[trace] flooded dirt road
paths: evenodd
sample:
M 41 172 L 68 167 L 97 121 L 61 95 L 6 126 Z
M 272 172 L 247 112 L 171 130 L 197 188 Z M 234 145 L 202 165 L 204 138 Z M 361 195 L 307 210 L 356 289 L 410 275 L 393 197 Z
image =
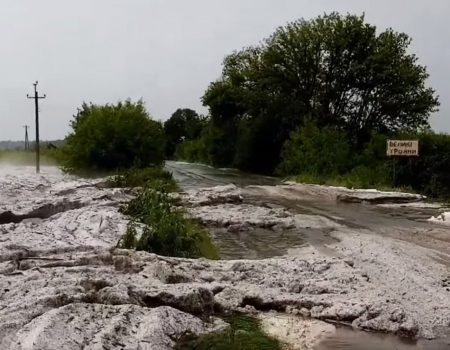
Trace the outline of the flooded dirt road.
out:
M 259 318 L 265 332 L 289 344 L 291 349 L 446 349 L 450 341 L 444 338 L 450 328 L 450 274 L 448 262 L 449 228 L 427 222 L 426 217 L 442 209 L 422 203 L 420 196 L 352 190 L 293 184 L 280 184 L 277 179 L 243 174 L 232 170 L 169 162 L 168 166 L 185 189 L 179 196 L 189 214 L 210 227 L 224 259 L 220 261 L 198 260 L 163 257 L 148 253 L 117 249 L 117 244 L 125 231 L 129 219 L 119 213 L 118 207 L 131 198 L 130 191 L 104 187 L 104 179 L 82 179 L 61 174 L 56 168 L 43 168 L 41 175 L 36 175 L 33 168 L 0 167 L 0 349 L 16 350 L 99 349 L 172 349 L 177 338 L 188 332 L 202 334 L 217 331 L 226 326 L 219 316 L 229 312 L 243 312 Z M 394 201 L 409 202 L 399 207 Z M 354 203 L 363 200 L 372 204 Z
M 447 277 L 450 273 L 450 228 L 432 223 L 427 220 L 445 210 L 440 205 L 418 202 L 397 204 L 395 199 L 384 199 L 375 204 L 363 203 L 350 203 L 338 200 L 338 195 L 334 189 L 324 191 L 313 186 L 282 186 L 277 179 L 244 174 L 234 170 L 216 169 L 201 165 L 168 162 L 168 167 L 185 190 L 194 190 L 200 187 L 198 182 L 204 177 L 209 186 L 218 186 L 233 183 L 239 188 L 241 199 L 234 208 L 231 204 L 220 204 L 201 211 L 193 210 L 209 227 L 224 259 L 262 259 L 277 256 L 295 256 L 310 247 L 323 256 L 348 261 L 353 266 L 363 268 L 369 280 L 383 290 L 376 294 L 385 297 L 384 302 L 389 303 L 404 299 L 426 306 L 427 300 L 436 297 L 441 299 L 440 306 L 434 305 L 428 310 L 430 319 L 441 319 L 441 340 L 409 340 L 397 336 L 378 333 L 357 331 L 344 327 L 338 327 L 333 335 L 327 337 L 316 346 L 316 350 L 347 349 L 351 350 L 424 349 L 450 349 L 450 339 L 446 336 L 450 329 L 450 290 Z M 275 221 L 259 225 L 257 218 L 266 218 L 271 215 L 278 216 L 270 210 L 283 210 L 297 216 L 301 224 L 280 224 Z M 420 274 L 429 275 L 431 270 L 443 278 L 428 282 L 437 286 L 441 293 L 437 296 L 427 293 L 426 283 L 422 284 Z M 402 253 L 402 249 L 411 249 L 409 257 Z M 420 271 L 417 265 L 419 261 L 427 267 Z M 250 225 L 241 224 L 247 220 Z
M 233 169 L 217 169 L 204 165 L 168 161 L 166 166 L 184 190 L 194 190 L 199 188 L 226 185 L 231 183 L 243 188 L 243 203 L 270 208 L 285 208 L 294 213 L 319 216 L 327 218 L 338 224 L 357 230 L 368 230 L 375 233 L 409 241 L 436 250 L 436 257 L 450 266 L 450 228 L 437 224 L 429 223 L 428 219 L 442 212 L 445 208 L 435 204 L 426 204 L 408 203 L 398 204 L 390 202 L 376 205 L 361 203 L 347 203 L 330 198 L 330 194 L 315 193 L 313 188 L 279 188 L 274 191 L 274 185 L 281 184 L 281 179 L 243 173 Z M 211 228 L 222 251 L 222 258 L 232 259 L 241 258 L 265 258 L 284 254 L 291 248 L 308 244 L 319 246 L 335 241 L 330 235 L 334 227 L 316 228 L 312 227 L 285 229 L 278 231 L 256 228 L 243 234 L 234 234 L 223 228 Z
M 245 173 L 235 169 L 220 169 L 214 168 L 208 165 L 187 163 L 183 162 L 166 161 L 166 169 L 172 172 L 173 175 L 181 187 L 185 190 L 189 190 L 199 188 L 211 187 L 221 185 L 234 184 L 238 186 L 257 185 L 274 185 L 279 183 L 282 181 L 277 178 L 257 175 Z

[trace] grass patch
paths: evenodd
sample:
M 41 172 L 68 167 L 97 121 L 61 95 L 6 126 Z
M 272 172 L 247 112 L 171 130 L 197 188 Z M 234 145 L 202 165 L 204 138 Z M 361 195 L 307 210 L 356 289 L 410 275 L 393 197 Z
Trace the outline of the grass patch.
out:
M 213 260 L 219 260 L 220 258 L 219 252 L 217 248 L 214 244 L 207 229 L 203 227 L 203 225 L 195 220 L 191 219 L 187 219 L 187 226 L 188 232 L 190 232 L 197 238 L 196 241 L 197 250 L 199 253 L 200 257 L 204 257 Z
M 328 176 L 321 176 L 305 173 L 290 178 L 290 180 L 300 183 L 322 185 L 360 189 L 376 189 L 382 191 L 387 191 L 411 193 L 417 193 L 411 187 L 401 186 L 394 187 L 386 181 L 378 181 L 364 171 L 359 172 L 357 171 L 352 171 L 352 172 L 344 175 Z
M 220 333 L 210 334 L 201 336 L 189 335 L 179 340 L 175 348 L 177 350 L 264 350 L 282 350 L 282 345 L 279 341 L 268 336 L 262 331 L 259 321 L 253 317 L 242 315 L 236 315 L 224 319 L 231 325 L 226 330 Z
M 111 187 L 144 187 L 159 188 L 164 187 L 165 191 L 169 192 L 176 191 L 179 189 L 177 184 L 173 178 L 171 173 L 161 167 L 149 167 L 145 168 L 134 168 L 122 171 L 117 175 L 111 178 L 110 183 Z
M 160 181 L 148 182 L 146 187 L 132 200 L 121 208 L 122 213 L 131 216 L 132 220 L 129 224 L 126 233 L 119 244 L 120 248 L 141 250 L 166 256 L 193 258 L 205 257 L 211 259 L 218 259 L 219 255 L 207 231 L 198 223 L 186 217 L 186 213 L 181 209 L 176 207 L 173 200 L 169 195 L 166 182 Z

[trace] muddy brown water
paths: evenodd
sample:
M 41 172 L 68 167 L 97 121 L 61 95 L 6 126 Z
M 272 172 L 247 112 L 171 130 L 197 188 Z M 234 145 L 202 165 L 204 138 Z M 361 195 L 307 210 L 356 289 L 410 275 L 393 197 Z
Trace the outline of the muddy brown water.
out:
M 277 231 L 261 228 L 253 228 L 247 231 L 241 232 L 231 232 L 224 228 L 211 227 L 209 229 L 212 234 L 214 241 L 220 252 L 221 258 L 226 260 L 245 259 L 261 259 L 284 255 L 290 248 L 303 246 L 308 243 L 306 237 L 307 229 L 304 230 L 304 234 L 298 230 L 289 230 Z M 310 233 L 318 236 L 329 237 L 323 230 L 317 229 L 312 229 Z
M 245 173 L 234 169 L 217 169 L 207 165 L 186 163 L 182 162 L 166 161 L 166 169 L 172 172 L 174 177 L 184 190 L 223 185 L 234 184 L 238 186 L 255 185 L 274 185 L 280 182 L 280 180 L 276 178 Z
M 370 205 L 311 199 L 305 200 L 290 200 L 283 198 L 264 197 L 255 195 L 245 199 L 246 203 L 284 207 L 295 213 L 318 215 L 324 216 L 350 228 L 370 230 L 378 234 L 388 235 L 426 246 L 425 242 L 414 241 L 414 234 L 420 232 L 430 232 L 430 224 L 425 221 L 433 215 L 437 215 L 437 210 L 428 208 L 386 208 Z M 230 232 L 223 228 L 210 228 L 223 259 L 259 259 L 280 256 L 287 253 L 288 249 L 309 244 L 319 248 L 333 242 L 334 238 L 330 236 L 331 229 L 275 230 L 256 228 L 246 232 Z M 414 341 L 405 339 L 392 335 L 363 332 L 346 327 L 338 327 L 336 333 L 316 346 L 317 350 L 450 350 L 450 338 L 429 341 L 425 340 Z M 259 185 L 275 185 L 281 183 L 280 179 L 243 173 L 233 169 L 217 169 L 204 165 L 175 162 L 167 162 L 166 166 L 172 173 L 183 189 L 187 190 L 233 183 L 238 186 Z M 442 239 L 437 233 L 437 247 L 450 247 L 450 242 Z M 450 260 L 441 262 L 450 266 Z
M 403 339 L 392 335 L 373 333 L 358 331 L 345 327 L 337 327 L 335 334 L 327 338 L 318 344 L 315 348 L 315 350 L 450 350 L 450 338 L 430 341 L 426 340 L 419 340 L 419 341 Z
M 426 221 L 430 217 L 439 214 L 439 210 L 430 208 L 406 208 L 402 207 L 388 208 L 368 204 L 348 203 L 313 198 L 301 199 L 291 199 L 261 195 L 256 190 L 255 195 L 250 195 L 245 198 L 246 203 L 265 206 L 286 208 L 297 214 L 320 215 L 347 227 L 357 230 L 368 230 L 379 234 L 386 235 L 420 244 L 450 254 L 450 240 L 447 235 L 438 235 L 449 228 L 441 228 Z M 284 255 L 292 248 L 309 244 L 319 248 L 335 241 L 329 234 L 332 230 L 328 229 L 317 229 L 287 230 L 282 232 L 275 230 L 256 228 L 246 232 L 234 233 L 221 228 L 210 227 L 210 229 L 224 259 L 239 259 L 243 258 L 258 259 Z M 182 188 L 186 190 L 212 186 L 225 185 L 232 183 L 238 186 L 259 185 L 273 185 L 280 184 L 281 179 L 244 173 L 233 169 L 216 169 L 206 165 L 167 161 L 166 168 L 171 171 Z M 420 237 L 424 232 L 435 240 L 420 241 Z M 442 263 L 450 266 L 449 258 L 443 257 Z M 434 241 L 434 246 L 430 246 L 430 241 Z M 436 227 L 436 232 L 429 230 Z

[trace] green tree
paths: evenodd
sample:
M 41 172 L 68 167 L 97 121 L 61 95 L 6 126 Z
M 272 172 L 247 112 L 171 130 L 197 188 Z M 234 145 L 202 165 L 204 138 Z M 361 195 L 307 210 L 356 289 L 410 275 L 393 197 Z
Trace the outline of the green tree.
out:
M 286 143 L 282 153 L 282 161 L 278 170 L 281 175 L 308 174 L 316 176 L 333 176 L 345 173 L 351 168 L 351 153 L 348 139 L 345 133 L 336 130 L 328 127 L 320 129 L 312 123 L 308 123 L 305 127 L 299 129 L 292 133 L 290 140 Z
M 62 152 L 61 160 L 63 168 L 68 171 L 104 171 L 134 167 L 159 166 L 164 162 L 164 136 L 162 124 L 151 119 L 142 101 L 134 102 L 128 100 L 114 105 L 97 105 L 84 103 L 71 123 L 72 131 L 67 137 Z
M 415 130 L 427 126 L 430 113 L 436 110 L 439 104 L 434 90 L 426 86 L 428 75 L 425 68 L 419 64 L 415 55 L 407 52 L 412 40 L 405 34 L 396 32 L 390 29 L 378 33 L 376 27 L 365 22 L 364 16 L 345 15 L 334 13 L 307 21 L 302 19 L 277 29 L 274 34 L 257 47 L 246 48 L 230 55 L 225 59 L 222 77 L 210 85 L 203 98 L 203 102 L 210 110 L 212 126 L 222 130 L 226 141 L 220 140 L 227 154 L 226 159 L 248 170 L 271 172 L 279 161 L 282 148 L 292 131 L 304 125 L 307 120 L 311 120 L 319 127 L 330 127 L 346 132 L 349 136 L 351 145 L 360 146 L 368 142 L 374 132 L 393 133 L 405 129 Z M 265 167 L 260 164 L 259 152 L 264 154 Z M 245 150 L 244 154 L 239 154 L 241 148 Z
M 446 134 L 437 134 L 430 131 L 419 133 L 412 133 L 399 136 L 400 138 L 407 139 L 419 139 L 419 157 L 409 158 L 402 158 L 397 160 L 397 185 L 402 186 L 409 186 L 423 194 L 433 197 L 439 197 L 447 200 L 450 199 L 450 135 Z
M 202 99 L 204 105 L 209 107 L 210 113 L 209 125 L 204 135 L 205 141 L 204 143 L 208 154 L 210 163 L 215 166 L 226 166 L 233 165 L 236 151 L 236 143 L 238 135 L 238 131 L 239 117 L 245 112 L 244 99 L 240 90 L 235 88 L 229 81 L 221 80 L 211 84 Z
M 418 65 L 416 55 L 406 53 L 412 40 L 405 33 L 397 33 L 389 29 L 377 35 L 375 26 L 365 23 L 363 16 L 358 16 L 331 14 L 308 22 L 301 20 L 279 29 L 275 33 L 268 41 L 263 60 L 270 71 L 268 75 L 279 81 L 282 90 L 295 95 L 301 102 L 301 107 L 321 125 L 335 125 L 343 128 L 358 141 L 366 142 L 373 131 L 394 132 L 406 128 L 416 129 L 428 125 L 428 116 L 439 105 L 433 90 L 425 85 L 428 76 L 425 67 Z
M 193 140 L 199 138 L 206 121 L 193 110 L 189 109 L 178 109 L 164 124 L 164 130 L 166 137 L 166 157 L 171 158 L 174 156 L 177 145 L 184 141 Z

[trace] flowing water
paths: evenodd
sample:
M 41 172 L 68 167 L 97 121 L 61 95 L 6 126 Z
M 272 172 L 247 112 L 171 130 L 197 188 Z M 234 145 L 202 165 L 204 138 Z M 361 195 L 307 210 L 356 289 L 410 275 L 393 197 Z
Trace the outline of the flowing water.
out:
M 250 174 L 239 171 L 235 169 L 217 169 L 207 165 L 186 163 L 182 162 L 167 161 L 166 166 L 167 170 L 171 171 L 173 175 L 182 188 L 186 190 L 207 187 L 230 184 L 234 184 L 238 186 L 255 185 L 274 185 L 280 182 L 280 180 L 276 178 Z
M 404 339 L 392 335 L 380 334 L 358 331 L 344 327 L 338 327 L 334 335 L 327 338 L 318 345 L 315 350 L 450 350 L 450 338 L 432 341 L 422 340 L 416 341 Z
M 245 198 L 245 203 L 276 207 L 284 207 L 295 213 L 323 216 L 347 227 L 357 230 L 369 230 L 377 234 L 385 235 L 406 240 L 412 240 L 413 234 L 430 227 L 426 219 L 437 213 L 437 209 L 429 208 L 421 208 L 383 207 L 360 204 L 352 204 L 316 199 L 290 199 L 256 195 Z M 308 244 L 322 250 L 327 250 L 326 245 L 335 240 L 328 234 L 333 230 L 329 228 L 319 229 L 310 228 L 280 231 L 267 229 L 256 229 L 246 232 L 229 232 L 225 229 L 217 228 L 210 228 L 223 259 L 260 259 L 286 254 L 290 248 L 301 246 Z M 450 338 L 430 341 L 423 340 L 415 341 L 400 338 L 396 336 L 358 331 L 344 327 L 338 327 L 335 334 L 321 342 L 315 349 L 320 350 L 450 350 Z M 175 162 L 167 162 L 166 166 L 172 173 L 181 186 L 185 190 L 228 184 L 232 183 L 238 186 L 259 185 L 275 185 L 281 182 L 280 179 L 243 173 L 233 169 L 217 169 L 204 165 Z M 414 242 L 426 246 L 426 242 Z M 443 261 L 442 263 L 450 265 L 450 261 Z M 441 249 L 450 249 L 450 245 Z M 333 254 L 330 248 L 329 254 Z
M 376 233 L 406 240 L 414 238 L 411 234 L 429 230 L 430 225 L 426 220 L 440 212 L 436 208 L 416 207 L 386 207 L 353 203 L 346 203 L 311 197 L 293 199 L 262 194 L 256 191 L 254 195 L 250 189 L 249 194 L 245 196 L 244 203 L 273 208 L 287 208 L 291 212 L 297 214 L 315 215 L 327 218 L 341 225 L 358 230 L 368 230 Z M 223 259 L 239 259 L 243 258 L 258 259 L 284 255 L 292 248 L 308 244 L 322 250 L 326 249 L 325 245 L 336 241 L 329 234 L 334 230 L 327 227 L 321 228 L 310 228 L 282 231 L 258 228 L 243 233 L 237 232 L 229 232 L 225 229 L 212 227 L 210 229 L 219 248 Z M 166 165 L 182 188 L 186 190 L 222 185 L 226 185 L 231 183 L 241 187 L 252 185 L 275 185 L 281 183 L 280 179 L 276 178 L 244 173 L 234 169 L 218 169 L 205 165 L 168 161 Z M 447 254 L 450 254 L 450 242 L 445 242 L 448 246 Z M 450 261 L 445 257 L 443 262 L 450 266 Z M 424 245 L 428 242 L 414 242 Z

